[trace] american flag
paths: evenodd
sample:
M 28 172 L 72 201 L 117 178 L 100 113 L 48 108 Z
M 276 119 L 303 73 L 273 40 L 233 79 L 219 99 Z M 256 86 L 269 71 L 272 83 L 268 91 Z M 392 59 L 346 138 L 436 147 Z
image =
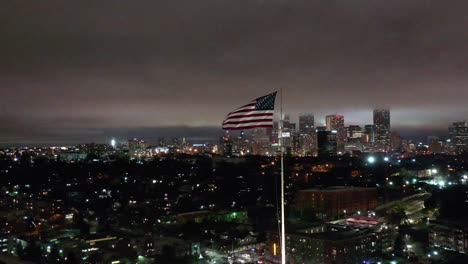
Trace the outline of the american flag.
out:
M 273 117 L 275 101 L 276 96 L 277 92 L 276 92 L 260 97 L 254 100 L 248 104 L 241 107 L 229 113 L 224 121 L 223 120 L 222 128 L 226 130 L 236 130 L 258 128 L 269 128 L 273 127 Z

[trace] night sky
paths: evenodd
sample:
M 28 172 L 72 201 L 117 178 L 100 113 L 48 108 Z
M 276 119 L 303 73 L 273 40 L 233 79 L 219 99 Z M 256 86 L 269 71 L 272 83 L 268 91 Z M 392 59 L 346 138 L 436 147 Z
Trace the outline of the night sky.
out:
M 468 118 L 467 100 L 468 96 L 468 1 L 412 0 L 310 0 L 298 1 L 276 0 L 165 0 L 131 1 L 127 0 L 71 1 L 17 1 L 3 1 L 0 11 L 0 144 L 57 144 L 108 140 L 112 136 L 122 137 L 141 136 L 149 139 L 173 134 L 201 140 L 216 136 L 226 113 L 259 96 L 284 88 L 284 109 L 293 116 L 300 112 L 315 113 L 317 124 L 323 123 L 325 114 L 343 114 L 347 124 L 371 124 L 373 107 L 389 107 L 392 111 L 392 126 L 407 134 L 436 134 L 446 131 L 448 123 Z

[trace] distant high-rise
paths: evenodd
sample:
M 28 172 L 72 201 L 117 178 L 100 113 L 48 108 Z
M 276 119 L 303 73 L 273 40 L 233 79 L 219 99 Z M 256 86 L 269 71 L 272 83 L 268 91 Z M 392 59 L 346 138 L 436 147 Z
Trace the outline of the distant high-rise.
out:
M 314 116 L 311 114 L 301 114 L 299 117 L 299 129 L 298 133 L 299 143 L 299 155 L 307 155 L 313 152 L 315 148 L 315 131 Z
M 134 138 L 130 139 L 129 138 L 128 143 L 129 151 L 131 155 L 135 155 L 144 154 L 146 151 L 147 146 L 146 142 L 140 139 Z
M 375 139 L 375 144 L 380 150 L 386 151 L 390 149 L 391 140 L 390 121 L 390 111 L 386 109 L 375 109 L 373 113 L 374 129 L 375 136 L 374 141 Z
M 280 135 L 283 139 L 283 145 L 286 150 L 287 153 L 291 153 L 291 148 L 293 143 L 292 136 L 293 132 L 295 129 L 295 124 L 293 123 L 291 123 L 290 116 L 286 114 L 285 116 L 284 114 L 283 120 L 282 135 Z
M 279 141 L 279 123 L 276 121 L 273 122 L 273 127 L 271 129 L 271 136 L 270 141 L 273 143 L 278 143 Z
M 344 149 L 344 144 L 346 140 L 347 137 L 346 132 L 344 125 L 344 116 L 340 115 L 327 115 L 326 118 L 326 127 L 328 131 L 336 131 L 336 138 L 338 151 L 343 151 Z
M 435 136 L 429 136 L 428 139 L 429 150 L 433 153 L 443 153 L 444 151 L 444 144 L 442 140 L 439 137 Z
M 400 151 L 402 147 L 402 139 L 398 132 L 396 131 L 392 131 L 391 134 L 391 149 L 394 151 Z
M 453 125 L 449 127 L 449 131 L 452 147 L 453 145 L 454 150 L 459 152 L 464 151 L 468 151 L 468 125 L 466 121 L 462 121 L 460 122 L 456 122 L 452 124 Z
M 228 157 L 232 156 L 233 150 L 233 146 L 231 136 L 227 130 L 221 138 L 221 140 L 223 155 Z
M 373 144 L 374 142 L 375 137 L 374 130 L 374 125 L 365 125 L 364 130 L 363 141 L 364 143 Z
M 317 131 L 317 152 L 319 156 L 336 155 L 337 153 L 337 133 L 334 129 L 333 131 Z
M 327 115 L 326 118 L 326 126 L 327 130 L 331 131 L 336 130 L 337 132 L 340 128 L 341 129 L 344 131 L 344 116 L 340 115 Z
M 258 128 L 254 130 L 253 131 L 252 154 L 257 155 L 265 155 L 268 150 L 268 146 L 270 142 L 270 134 L 268 134 L 268 130 L 264 128 Z
M 290 129 L 291 122 L 290 120 L 290 116 L 288 115 L 284 115 L 283 120 L 283 132 L 285 131 L 289 131 Z
M 314 117 L 312 114 L 301 114 L 299 117 L 299 133 L 302 134 L 312 135 L 315 132 Z
M 362 129 L 360 126 L 356 125 L 350 125 L 347 130 L 347 141 L 355 143 L 363 141 L 362 140 Z

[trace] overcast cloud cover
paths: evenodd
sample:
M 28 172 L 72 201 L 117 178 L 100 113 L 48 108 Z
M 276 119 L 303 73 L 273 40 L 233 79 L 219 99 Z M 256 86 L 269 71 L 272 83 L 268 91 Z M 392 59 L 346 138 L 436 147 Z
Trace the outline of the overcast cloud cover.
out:
M 372 107 L 389 107 L 392 111 L 392 126 L 404 132 L 442 133 L 450 122 L 467 119 L 468 77 L 468 1 L 404 0 L 303 0 L 169 0 L 31 1 L 3 1 L 0 14 L 0 144 L 25 143 L 47 144 L 105 140 L 114 135 L 125 137 L 135 134 L 145 137 L 166 136 L 176 131 L 178 136 L 184 135 L 201 139 L 215 137 L 225 114 L 249 100 L 284 87 L 284 109 L 293 116 L 300 112 L 314 112 L 317 124 L 324 122 L 324 114 L 344 114 L 346 123 L 371 124 Z

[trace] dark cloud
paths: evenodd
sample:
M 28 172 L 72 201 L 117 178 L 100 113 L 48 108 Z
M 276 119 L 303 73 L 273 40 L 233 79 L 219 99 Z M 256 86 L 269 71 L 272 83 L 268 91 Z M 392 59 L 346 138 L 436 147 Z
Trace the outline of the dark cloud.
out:
M 11 1 L 2 4 L 0 11 L 0 85 L 2 92 L 0 99 L 0 118 L 8 119 L 0 133 L 3 142 L 15 140 L 15 131 L 28 131 L 25 136 L 16 136 L 17 141 L 41 139 L 43 134 L 52 133 L 54 138 L 66 141 L 81 135 L 100 140 L 106 128 L 130 130 L 142 127 L 191 127 L 218 126 L 225 113 L 250 99 L 284 86 L 285 110 L 294 115 L 300 112 L 314 112 L 319 123 L 327 113 L 343 113 L 348 123 L 371 123 L 371 108 L 383 106 L 392 108 L 394 126 L 407 129 L 442 130 L 452 121 L 466 118 L 468 111 L 466 107 L 468 72 L 468 34 L 466 30 L 468 1 L 404 0 L 363 0 L 357 1 L 341 0 L 299 1 L 269 0 L 235 1 L 229 0 L 113 1 Z

